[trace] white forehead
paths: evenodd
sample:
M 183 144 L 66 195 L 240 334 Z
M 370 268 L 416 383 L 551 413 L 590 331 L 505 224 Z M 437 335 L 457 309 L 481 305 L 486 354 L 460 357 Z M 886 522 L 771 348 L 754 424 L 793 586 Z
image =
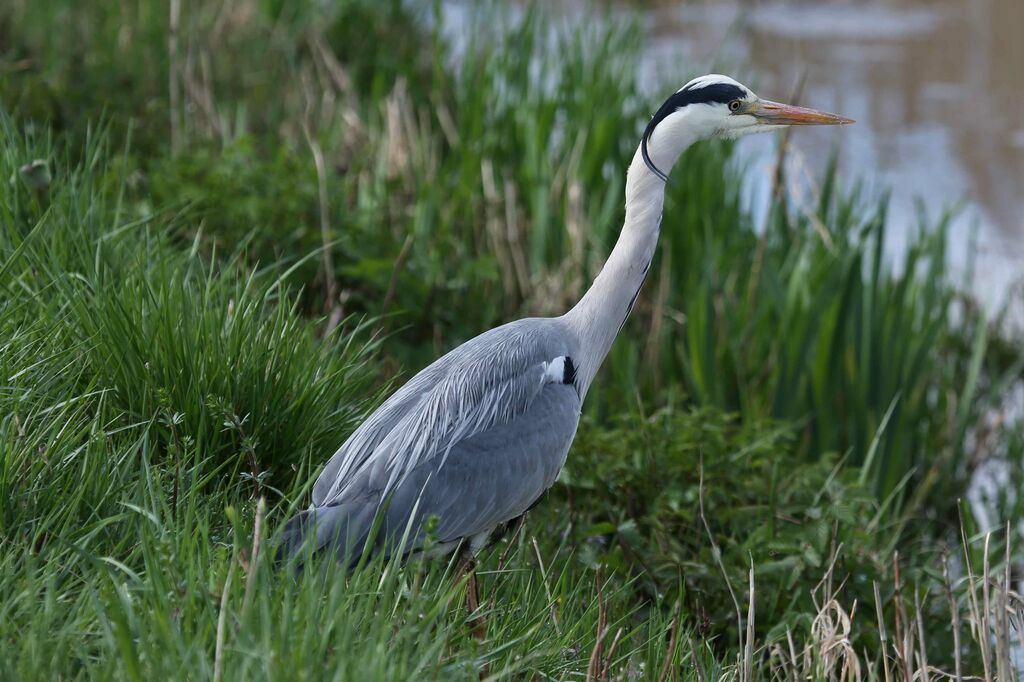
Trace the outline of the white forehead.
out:
M 725 75 L 717 74 L 709 74 L 692 79 L 676 92 L 681 92 L 685 90 L 690 90 L 701 89 L 713 85 L 731 85 L 739 88 L 746 93 L 747 98 L 753 95 L 752 91 L 746 86 L 732 78 Z

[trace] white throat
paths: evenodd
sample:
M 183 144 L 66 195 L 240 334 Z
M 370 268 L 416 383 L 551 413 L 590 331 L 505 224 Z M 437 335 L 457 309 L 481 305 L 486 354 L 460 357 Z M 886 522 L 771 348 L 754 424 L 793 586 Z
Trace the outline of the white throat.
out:
M 665 182 L 648 168 L 638 147 L 628 170 L 626 184 L 625 221 L 619 237 L 604 267 L 577 305 L 563 317 L 577 335 L 581 345 L 581 356 L 577 363 L 577 380 L 583 398 L 633 305 L 645 279 L 657 245 L 665 193 Z M 655 130 L 648 143 L 648 154 L 651 160 L 663 173 L 668 174 L 682 153 L 700 137 L 698 129 L 681 112 L 666 119 Z

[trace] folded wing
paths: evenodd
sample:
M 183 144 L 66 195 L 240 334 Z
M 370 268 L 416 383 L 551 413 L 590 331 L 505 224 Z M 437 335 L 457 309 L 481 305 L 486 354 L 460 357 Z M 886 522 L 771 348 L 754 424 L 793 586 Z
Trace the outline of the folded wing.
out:
M 360 426 L 330 460 L 313 488 L 313 506 L 327 506 L 353 493 L 345 493 L 354 482 L 379 488 L 379 494 L 388 495 L 413 470 L 430 461 L 440 470 L 458 444 L 512 422 L 529 411 L 547 385 L 559 385 L 567 378 L 574 394 L 571 353 L 573 349 L 561 329 L 548 320 L 525 320 L 496 328 L 464 344 L 423 370 L 387 400 L 370 418 Z

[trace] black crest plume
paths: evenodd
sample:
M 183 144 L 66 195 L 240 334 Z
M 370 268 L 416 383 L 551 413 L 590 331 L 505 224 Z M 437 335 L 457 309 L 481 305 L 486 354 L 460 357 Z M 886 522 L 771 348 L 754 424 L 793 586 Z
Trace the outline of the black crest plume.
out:
M 746 98 L 747 93 L 743 88 L 729 83 L 713 83 L 700 87 L 696 87 L 699 83 L 692 86 L 687 86 L 675 93 L 666 100 L 654 115 L 644 131 L 641 142 L 641 151 L 644 162 L 653 173 L 666 183 L 669 177 L 655 165 L 649 156 L 648 147 L 648 141 L 656 126 L 672 113 L 692 104 L 703 103 L 718 103 L 727 104 L 734 100 Z

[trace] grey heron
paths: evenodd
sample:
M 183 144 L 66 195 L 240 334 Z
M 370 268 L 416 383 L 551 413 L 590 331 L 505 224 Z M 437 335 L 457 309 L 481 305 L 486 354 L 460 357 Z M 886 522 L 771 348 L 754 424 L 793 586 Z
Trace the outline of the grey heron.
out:
M 452 350 L 411 378 L 362 423 L 326 464 L 314 485 L 311 507 L 287 523 L 279 555 L 287 557 L 299 551 L 330 552 L 350 565 L 365 552 L 391 552 L 405 533 L 404 553 L 422 548 L 428 535 L 426 520 L 437 518 L 429 533 L 440 550 L 463 547 L 472 558 L 496 531 L 526 513 L 556 480 L 576 432 L 584 399 L 602 362 L 630 312 L 644 282 L 658 241 L 668 174 L 686 147 L 704 138 L 734 137 L 796 125 L 852 123 L 841 116 L 759 99 L 749 88 L 724 75 L 707 75 L 692 80 L 669 97 L 649 121 L 628 170 L 625 188 L 625 221 L 615 247 L 590 288 L 572 309 L 560 317 L 520 319 L 486 332 Z

